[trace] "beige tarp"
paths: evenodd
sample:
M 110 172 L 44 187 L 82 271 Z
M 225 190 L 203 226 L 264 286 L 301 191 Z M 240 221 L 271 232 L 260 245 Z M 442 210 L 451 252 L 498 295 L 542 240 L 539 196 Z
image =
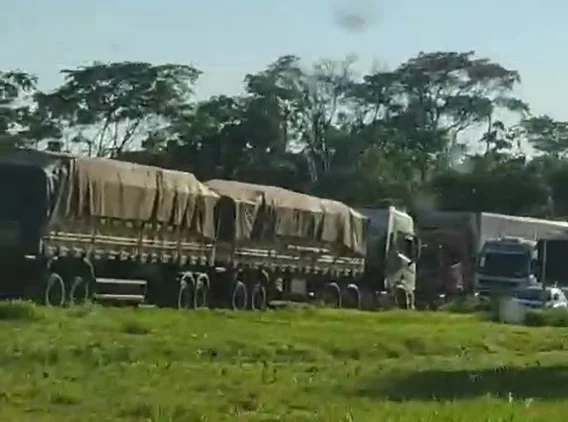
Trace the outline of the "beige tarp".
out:
M 153 215 L 155 204 L 158 198 L 158 186 L 157 169 L 125 162 L 102 158 L 75 158 L 71 177 L 72 185 L 72 196 L 76 199 L 75 210 L 79 216 L 88 216 L 136 221 L 150 221 Z
M 254 226 L 260 206 L 262 205 L 264 196 L 262 191 L 253 188 L 254 185 L 247 185 L 239 182 L 220 180 L 205 181 L 205 185 L 221 196 L 219 213 L 224 225 L 230 227 L 234 233 L 234 240 L 238 241 L 251 238 Z
M 339 244 L 358 254 L 366 254 L 366 217 L 340 202 L 319 198 L 276 187 L 259 185 L 225 180 L 214 180 L 204 183 L 209 187 L 226 199 L 230 199 L 235 213 L 222 212 L 225 220 L 231 214 L 235 222 L 234 238 L 238 241 L 248 239 L 279 237 L 298 238 L 311 241 Z M 223 200 L 220 204 L 227 203 Z
M 169 222 L 174 225 L 189 227 L 194 231 L 209 239 L 213 239 L 215 235 L 214 209 L 220 197 L 196 178 L 193 174 L 179 171 L 160 169 L 158 173 L 159 198 L 156 213 L 157 220 L 164 223 Z
M 78 216 L 89 216 L 141 222 L 156 222 L 189 228 L 191 232 L 212 239 L 215 234 L 213 217 L 214 207 L 220 197 L 198 181 L 192 174 L 162 169 L 155 167 L 101 158 L 75 158 L 72 167 L 69 212 Z

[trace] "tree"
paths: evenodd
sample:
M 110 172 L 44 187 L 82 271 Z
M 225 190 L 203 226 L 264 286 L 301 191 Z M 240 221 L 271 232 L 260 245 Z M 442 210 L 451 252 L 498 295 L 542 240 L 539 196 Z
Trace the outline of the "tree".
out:
M 37 95 L 38 108 L 44 116 L 48 116 L 57 122 L 62 131 L 75 143 L 85 147 L 87 155 L 118 155 L 140 140 L 144 139 L 144 135 L 161 127 L 171 118 L 189 111 L 193 85 L 201 72 L 190 66 L 173 64 L 157 65 L 139 62 L 120 62 L 111 64 L 95 63 L 90 66 L 64 70 L 65 83 L 51 93 Z
M 564 157 L 568 151 L 568 122 L 557 121 L 546 115 L 539 116 L 527 118 L 523 120 L 522 125 L 526 137 L 529 143 L 537 150 L 544 153 L 549 154 L 557 158 Z
M 64 71 L 64 84 L 49 93 L 37 93 L 33 76 L 20 72 L 0 72 L 0 147 L 62 145 L 76 153 L 107 156 L 193 172 L 200 179 L 224 178 L 281 186 L 346 202 L 355 206 L 377 206 L 386 200 L 411 206 L 425 202 L 446 209 L 548 215 L 568 215 L 567 168 L 563 160 L 568 153 L 568 124 L 545 116 L 530 116 L 528 105 L 513 95 L 513 88 L 521 81 L 518 72 L 470 52 L 437 51 L 413 56 L 393 69 L 373 71 L 358 77 L 353 71 L 353 59 L 319 61 L 309 66 L 295 55 L 283 55 L 259 71 L 245 76 L 242 95 L 219 95 L 194 103 L 192 93 L 200 72 L 193 67 L 175 64 L 158 65 L 135 62 L 101 63 Z M 522 148 L 526 141 L 543 154 L 529 161 Z
M 527 167 L 527 160 L 523 157 L 509 158 L 499 154 L 491 156 L 475 156 L 471 172 L 463 173 L 453 170 L 448 170 L 440 174 L 432 181 L 433 189 L 436 195 L 436 204 L 443 209 L 466 211 L 486 211 L 517 215 L 542 215 L 543 211 L 550 215 L 547 209 L 549 205 L 549 189 L 541 176 Z
M 280 151 L 290 148 L 303 154 L 309 167 L 312 184 L 330 172 L 334 156 L 334 150 L 329 141 L 331 135 L 337 131 L 336 125 L 341 118 L 347 92 L 352 83 L 351 58 L 342 61 L 322 60 L 307 69 L 301 66 L 300 59 L 295 56 L 282 56 L 260 73 L 248 75 L 245 80 L 247 91 L 253 104 L 261 105 L 263 109 L 269 111 L 273 117 L 274 138 Z
M 29 118 L 31 114 L 29 98 L 36 89 L 37 79 L 35 76 L 21 71 L 14 71 L 4 72 L 0 71 L 0 150 L 5 151 L 18 147 L 27 145 L 30 140 L 28 130 Z
M 485 58 L 476 58 L 473 51 L 461 53 L 455 52 L 444 52 L 422 53 L 402 64 L 395 72 L 403 89 L 403 94 L 399 98 L 404 108 L 399 117 L 399 127 L 406 135 L 408 143 L 407 147 L 416 152 L 416 165 L 421 169 L 423 176 L 434 158 L 449 154 L 457 141 L 457 137 L 460 132 L 484 120 L 488 121 L 488 133 L 492 132 L 492 121 L 495 110 L 503 107 L 515 110 L 523 110 L 523 105 L 514 99 L 506 96 L 520 80 L 519 74 Z

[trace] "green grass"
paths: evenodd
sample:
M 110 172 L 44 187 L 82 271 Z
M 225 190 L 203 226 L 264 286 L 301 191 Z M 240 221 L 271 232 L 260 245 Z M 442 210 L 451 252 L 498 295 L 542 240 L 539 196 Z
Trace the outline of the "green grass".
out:
M 442 313 L 365 313 L 328 310 L 300 309 L 261 313 L 213 311 L 185 312 L 145 309 L 116 309 L 93 306 L 57 311 L 21 303 L 0 304 L 0 420 L 5 421 L 272 421 L 564 421 L 568 410 L 568 328 L 508 326 L 482 321 L 474 315 Z

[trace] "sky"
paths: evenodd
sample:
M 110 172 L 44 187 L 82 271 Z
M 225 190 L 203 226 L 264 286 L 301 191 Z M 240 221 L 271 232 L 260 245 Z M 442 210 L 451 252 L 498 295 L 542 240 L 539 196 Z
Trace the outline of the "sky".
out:
M 568 11 L 568 3 L 557 0 L 479 0 L 475 1 L 425 0 L 289 0 L 285 1 L 251 0 L 73 0 L 0 0 L 1 38 L 0 70 L 19 68 L 37 74 L 42 89 L 54 88 L 61 81 L 59 70 L 98 61 L 120 61 L 124 60 L 191 64 L 204 72 L 197 87 L 199 98 L 222 93 L 235 94 L 240 92 L 244 75 L 259 70 L 282 54 L 295 54 L 310 62 L 322 58 L 340 59 L 351 53 L 359 58 L 357 70 L 362 73 L 377 65 L 389 69 L 421 51 L 475 51 L 521 73 L 523 82 L 517 93 L 532 104 L 534 114 L 548 113 L 555 118 L 568 120 L 568 108 L 565 104 L 568 97 L 568 27 L 565 22 Z M 366 24 L 359 32 L 350 31 L 338 23 L 338 9 L 364 19 Z

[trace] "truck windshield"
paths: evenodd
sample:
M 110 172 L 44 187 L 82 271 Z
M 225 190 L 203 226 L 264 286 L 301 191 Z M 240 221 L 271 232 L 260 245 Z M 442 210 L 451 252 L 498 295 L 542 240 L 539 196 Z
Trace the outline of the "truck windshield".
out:
M 529 260 L 527 255 L 519 253 L 507 253 L 487 252 L 480 257 L 478 268 L 478 272 L 483 275 L 487 276 L 519 278 L 520 277 L 527 277 L 529 274 Z

